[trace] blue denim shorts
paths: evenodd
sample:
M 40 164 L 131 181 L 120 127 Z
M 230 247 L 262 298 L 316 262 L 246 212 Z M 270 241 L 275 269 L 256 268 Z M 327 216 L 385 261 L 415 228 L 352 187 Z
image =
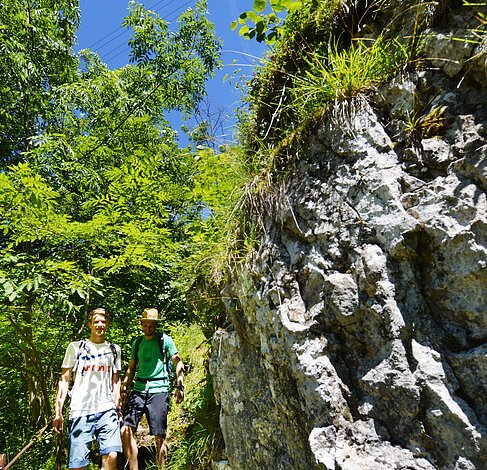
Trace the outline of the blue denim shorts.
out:
M 69 457 L 68 468 L 77 468 L 86 466 L 90 463 L 89 455 L 94 435 L 98 440 L 100 451 L 100 455 L 108 454 L 113 451 L 118 453 L 122 451 L 120 434 L 120 425 L 116 411 L 114 409 L 103 412 L 70 419 L 68 427 L 69 445 Z

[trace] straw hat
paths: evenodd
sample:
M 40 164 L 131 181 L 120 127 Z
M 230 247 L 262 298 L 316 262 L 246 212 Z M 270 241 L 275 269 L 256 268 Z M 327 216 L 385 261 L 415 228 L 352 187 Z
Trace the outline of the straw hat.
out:
M 158 310 L 155 308 L 146 308 L 142 313 L 141 321 L 148 321 L 157 322 L 159 321 L 158 314 Z

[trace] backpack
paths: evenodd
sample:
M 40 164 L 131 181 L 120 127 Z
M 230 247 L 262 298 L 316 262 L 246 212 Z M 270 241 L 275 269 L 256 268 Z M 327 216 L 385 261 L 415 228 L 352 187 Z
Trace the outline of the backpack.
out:
M 166 369 L 171 387 L 174 383 L 175 375 L 169 355 L 166 352 L 164 346 L 164 334 L 156 331 L 156 336 Z M 139 336 L 136 340 L 134 346 L 134 358 L 135 364 L 137 367 L 138 359 L 138 354 L 141 342 L 142 342 L 143 336 Z M 157 380 L 156 378 L 152 380 Z

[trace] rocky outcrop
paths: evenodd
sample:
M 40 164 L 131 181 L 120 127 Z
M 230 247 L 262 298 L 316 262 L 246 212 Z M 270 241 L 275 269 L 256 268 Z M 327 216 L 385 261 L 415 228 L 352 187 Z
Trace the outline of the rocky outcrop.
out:
M 236 299 L 227 303 L 232 326 L 215 334 L 210 369 L 213 375 L 227 457 L 232 469 L 308 469 L 317 468 L 351 470 L 423 469 L 470 470 L 487 468 L 487 321 L 486 310 L 487 276 L 487 105 L 487 73 L 485 47 L 479 44 L 443 42 L 439 28 L 425 46 L 437 60 L 432 66 L 403 76 L 381 88 L 372 102 L 359 101 L 351 105 L 347 113 L 327 119 L 309 139 L 305 156 L 301 155 L 293 177 L 282 187 L 279 208 L 268 214 L 260 250 L 229 284 L 226 297 Z M 450 17 L 450 23 L 442 23 L 441 34 L 469 27 L 467 20 Z M 457 64 L 440 59 L 444 53 Z

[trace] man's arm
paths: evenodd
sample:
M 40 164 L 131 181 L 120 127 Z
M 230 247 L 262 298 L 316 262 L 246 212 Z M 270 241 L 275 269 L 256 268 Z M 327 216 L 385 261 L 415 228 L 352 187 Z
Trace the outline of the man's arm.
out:
M 126 372 L 124 378 L 123 382 L 121 384 L 121 388 L 120 392 L 121 396 L 122 404 L 126 401 L 127 392 L 130 388 L 134 378 L 136 369 L 136 365 L 135 360 L 132 359 L 130 362 Z
M 176 366 L 177 383 L 176 387 L 175 395 L 176 403 L 181 403 L 184 399 L 184 365 L 182 360 L 179 354 L 175 354 L 170 358 L 175 362 Z
M 121 385 L 120 376 L 119 372 L 117 372 L 112 374 L 112 388 L 115 406 L 118 411 L 121 407 L 122 403 L 121 402 Z
M 58 382 L 58 389 L 56 397 L 55 406 L 55 416 L 53 420 L 53 427 L 55 432 L 60 433 L 62 432 L 63 424 L 63 416 L 62 412 L 65 400 L 69 389 L 69 385 L 71 377 L 72 372 L 72 368 L 62 368 L 61 376 Z

